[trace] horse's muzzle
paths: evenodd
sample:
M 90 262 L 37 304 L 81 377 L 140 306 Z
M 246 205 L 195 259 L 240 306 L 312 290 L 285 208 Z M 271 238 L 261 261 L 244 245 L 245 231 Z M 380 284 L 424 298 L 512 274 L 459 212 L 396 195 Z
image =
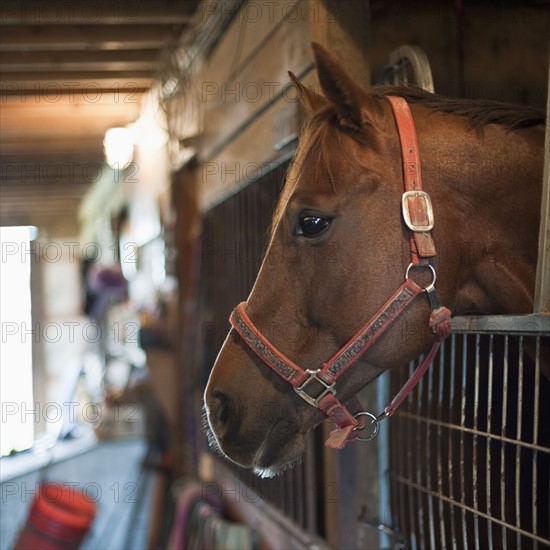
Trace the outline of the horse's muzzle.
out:
M 295 421 L 280 414 L 273 408 L 260 409 L 255 406 L 244 407 L 234 397 L 216 390 L 210 392 L 208 388 L 205 394 L 206 417 L 212 436 L 211 445 L 232 461 L 246 468 L 253 468 L 258 472 L 277 471 L 300 458 L 304 450 L 303 436 L 297 432 Z

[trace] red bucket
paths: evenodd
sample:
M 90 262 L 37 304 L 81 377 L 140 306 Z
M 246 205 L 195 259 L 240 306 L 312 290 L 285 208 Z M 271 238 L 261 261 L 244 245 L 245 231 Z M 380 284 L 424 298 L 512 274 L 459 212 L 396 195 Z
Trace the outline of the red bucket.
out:
M 35 497 L 26 523 L 19 535 L 13 550 L 65 550 L 78 548 L 93 522 L 97 509 L 97 505 L 79 491 L 75 490 L 74 487 L 62 485 L 57 483 L 46 483 L 41 485 Z

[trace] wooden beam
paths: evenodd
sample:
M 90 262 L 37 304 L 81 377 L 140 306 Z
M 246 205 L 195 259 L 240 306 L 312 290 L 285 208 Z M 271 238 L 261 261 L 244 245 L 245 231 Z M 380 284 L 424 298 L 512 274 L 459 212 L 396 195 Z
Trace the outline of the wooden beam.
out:
M 13 206 L 23 207 L 28 206 L 29 208 L 32 206 L 40 209 L 43 205 L 54 204 L 59 201 L 80 201 L 89 188 L 89 185 L 61 185 L 53 186 L 53 190 L 49 190 L 48 184 L 42 184 L 43 190 L 30 192 L 24 191 L 17 192 L 17 190 L 9 187 L 0 186 L 0 195 L 2 199 L 2 208 L 9 208 Z
M 91 71 L 80 70 L 74 71 L 46 73 L 42 72 L 3 72 L 2 77 L 3 83 L 20 81 L 27 82 L 61 83 L 73 81 L 75 86 L 79 85 L 82 80 L 95 83 L 94 89 L 100 87 L 97 81 L 108 80 L 116 82 L 125 81 L 133 81 L 137 79 L 148 79 L 150 84 L 152 80 L 152 71 L 146 70 L 128 70 L 105 71 L 96 69 Z
M 26 213 L 34 211 L 40 213 L 48 211 L 55 211 L 59 214 L 67 215 L 66 210 L 77 210 L 83 197 L 70 198 L 68 197 L 58 196 L 53 200 L 39 197 L 35 199 L 27 197 L 21 198 L 19 202 L 8 199 L 2 199 L 3 204 L 0 207 L 0 213 L 15 213 L 19 212 Z
M 2 197 L 2 209 L 22 208 L 31 210 L 33 207 L 40 208 L 49 204 L 53 204 L 61 202 L 74 203 L 78 203 L 82 198 L 86 192 L 85 186 L 79 186 L 79 193 L 72 193 L 66 190 L 64 190 L 49 193 L 45 190 L 37 194 L 31 193 L 20 193 L 19 195 L 12 193 L 8 193 L 2 186 L 0 193 Z M 68 185 L 67 188 L 72 187 Z
M 172 23 L 163 25 L 145 24 L 139 26 L 123 24 L 105 26 L 63 25 L 53 25 L 45 27 L 38 27 L 34 25 L 17 25 L 10 26 L 2 25 L 0 36 L 0 51 L 47 51 L 86 50 L 95 51 L 99 50 L 160 49 L 170 40 L 176 39 L 185 27 Z
M 0 173 L 1 171 L 1 166 L 6 163 L 25 163 L 32 162 L 45 164 L 48 163 L 56 163 L 71 162 L 76 163 L 103 162 L 103 155 L 90 156 L 87 152 L 85 154 L 80 150 L 71 148 L 61 152 L 45 152 L 33 153 L 29 151 L 25 151 L 20 153 L 10 154 L 4 154 L 0 153 Z
M 111 50 L 89 51 L 74 51 L 12 52 L 0 52 L 0 72 L 31 72 L 94 71 L 153 71 L 158 67 L 159 51 L 154 49 L 143 50 Z
M 92 79 L 84 78 L 77 80 L 67 78 L 48 81 L 44 79 L 33 81 L 22 81 L 17 79 L 9 81 L 5 80 L 0 81 L 0 104 L 4 110 L 4 104 L 11 100 L 19 101 L 28 105 L 32 102 L 37 103 L 52 103 L 63 100 L 63 96 L 67 96 L 70 102 L 85 103 L 106 101 L 121 102 L 133 102 L 137 96 L 141 96 L 150 89 L 153 82 L 151 77 L 145 78 L 133 78 L 128 80 L 114 78 Z
M 29 1 L 19 0 L 6 0 L 1 4 L 0 19 L 1 25 L 20 25 L 24 24 L 41 25 L 72 25 L 125 24 L 138 25 L 144 23 L 189 23 L 197 2 L 185 0 L 157 0 L 153 2 L 144 0 L 140 1 L 136 0 L 129 2 L 125 0 L 96 0 L 92 2 L 83 1 L 57 2 L 44 2 L 40 0 Z
M 32 93 L 30 86 L 22 90 L 27 94 L 5 93 L 0 96 L 0 106 L 2 110 L 2 117 L 7 116 L 12 112 L 21 114 L 26 113 L 32 113 L 36 114 L 46 109 L 81 108 L 79 109 L 108 107 L 113 104 L 128 108 L 134 104 L 139 104 L 147 90 L 130 86 L 124 89 L 120 82 L 119 85 L 110 88 L 76 89 L 69 90 L 72 86 L 38 89 L 38 93 Z
M 36 141 L 59 140 L 65 140 L 70 142 L 71 138 L 80 139 L 90 135 L 94 135 L 98 141 L 97 145 L 101 150 L 104 134 L 108 128 L 115 127 L 125 126 L 128 121 L 123 119 L 118 120 L 113 120 L 108 123 L 103 123 L 95 124 L 88 121 L 76 126 L 68 127 L 65 125 L 61 125 L 55 128 L 50 127 L 42 128 L 34 128 L 30 137 Z M 9 133 L 5 131 L 6 139 L 13 137 L 17 138 L 20 143 L 24 143 L 25 134 L 14 130 Z
M 50 137 L 31 136 L 25 136 L 21 139 L 13 138 L 9 140 L 4 138 L 0 142 L 0 154 L 7 155 L 60 154 L 69 151 L 74 153 L 78 152 L 84 155 L 89 154 L 91 158 L 95 158 L 97 155 L 101 154 L 102 146 L 101 142 L 98 142 L 97 137 L 88 135 L 79 137 L 71 136 L 73 137 L 64 136 L 60 138 L 54 139 Z
M 53 102 L 48 104 L 44 101 L 37 107 L 31 104 L 22 103 L 20 108 L 13 107 L 2 110 L 2 122 L 3 130 L 12 124 L 17 128 L 26 125 L 40 125 L 45 121 L 52 119 L 59 119 L 63 117 L 73 117 L 75 120 L 63 120 L 63 124 L 79 124 L 82 119 L 89 117 L 99 120 L 107 118 L 119 119 L 124 118 L 132 119 L 139 113 L 141 96 L 136 96 L 135 101 L 127 102 L 122 101 L 99 104 L 94 102 L 82 103 Z
M 102 62 L 108 63 L 113 62 L 127 62 L 146 61 L 152 63 L 157 61 L 160 53 L 158 49 L 154 49 L 106 50 L 101 50 L 97 51 L 83 50 L 43 51 L 0 51 L 0 65 L 3 66 L 29 64 L 48 64 L 79 63 Z
M 78 216 L 76 208 L 74 212 L 68 212 L 66 217 L 60 217 L 58 212 L 53 211 L 41 212 L 18 212 L 2 214 L 2 218 L 0 225 L 4 226 L 11 225 L 34 225 L 38 227 L 47 229 L 51 226 L 60 227 L 68 227 L 75 230 L 65 234 L 71 235 L 78 234 Z M 48 234 L 50 234 L 49 229 Z
M 89 190 L 89 184 L 83 183 L 70 183 L 64 184 L 60 183 L 54 184 L 43 183 L 41 184 L 10 186 L 1 185 L 0 190 L 0 195 L 3 201 L 6 200 L 11 201 L 35 199 L 46 200 L 55 199 L 60 197 L 70 199 L 79 199 Z
M 36 113 L 36 117 L 21 117 L 18 125 L 15 117 L 6 117 L 3 122 L 2 135 L 8 138 L 18 136 L 24 137 L 27 132 L 33 132 L 36 130 L 40 133 L 49 133 L 53 136 L 57 133 L 57 128 L 41 128 L 45 124 L 55 124 L 57 120 L 58 126 L 63 126 L 70 134 L 73 130 L 78 132 L 82 128 L 86 128 L 89 132 L 93 132 L 95 128 L 100 128 L 113 126 L 127 125 L 135 120 L 139 111 L 139 103 L 134 109 L 130 108 L 122 108 L 117 111 L 100 112 L 104 109 L 99 108 L 95 113 L 92 109 L 82 110 L 73 110 L 71 115 L 71 110 L 58 110 L 57 113 L 68 113 L 62 116 L 73 116 L 74 120 L 60 120 L 59 117 L 46 113 Z
M 18 196 L 22 194 L 28 195 L 56 193 L 75 192 L 79 193 L 97 180 L 105 170 L 103 162 L 75 162 L 68 161 L 57 163 L 7 163 L 1 167 L 0 186 L 2 196 Z

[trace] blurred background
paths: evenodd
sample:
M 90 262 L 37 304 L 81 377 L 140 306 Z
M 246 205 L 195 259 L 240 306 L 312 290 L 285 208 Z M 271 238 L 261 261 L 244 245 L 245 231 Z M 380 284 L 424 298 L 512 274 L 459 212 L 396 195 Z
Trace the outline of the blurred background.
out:
M 287 80 L 290 69 L 308 86 L 318 86 L 310 44 L 315 40 L 333 51 L 359 83 L 411 83 L 451 96 L 488 99 L 547 108 L 549 11 L 548 2 L 332 0 L 71 0 L 4 0 L 0 7 L 0 284 L 1 329 L 0 548 L 40 546 L 106 548 L 181 548 L 198 544 L 232 548 L 423 548 L 424 522 L 399 516 L 388 433 L 367 450 L 356 448 L 337 454 L 323 448 L 323 426 L 310 436 L 305 462 L 278 479 L 261 481 L 211 455 L 202 429 L 202 391 L 228 327 L 228 313 L 248 294 L 260 264 L 271 215 L 295 149 L 303 113 Z M 418 492 L 418 508 L 442 511 L 437 524 L 448 522 L 456 494 L 428 503 L 429 488 Z M 365 390 L 362 398 L 376 410 L 378 398 L 389 391 L 391 380 Z M 78 519 L 64 521 L 52 507 L 64 502 Z M 462 503 L 460 510 L 474 519 L 482 510 Z M 496 525 L 507 530 L 508 517 L 495 517 Z M 514 523 L 523 538 L 533 527 Z M 438 543 L 430 547 L 444 547 L 449 528 Z M 548 493 L 539 504 L 548 510 Z

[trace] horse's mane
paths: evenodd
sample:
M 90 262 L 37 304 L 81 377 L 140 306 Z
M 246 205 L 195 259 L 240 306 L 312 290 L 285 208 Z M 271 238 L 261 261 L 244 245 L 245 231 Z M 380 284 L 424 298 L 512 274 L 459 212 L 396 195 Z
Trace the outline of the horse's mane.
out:
M 512 130 L 527 128 L 545 123 L 545 111 L 535 107 L 509 104 L 496 101 L 481 99 L 452 98 L 428 92 L 414 86 L 374 86 L 368 91 L 380 100 L 389 95 L 397 95 L 406 99 L 409 103 L 418 104 L 436 111 L 462 116 L 468 119 L 473 128 L 480 130 L 487 124 L 500 124 Z

